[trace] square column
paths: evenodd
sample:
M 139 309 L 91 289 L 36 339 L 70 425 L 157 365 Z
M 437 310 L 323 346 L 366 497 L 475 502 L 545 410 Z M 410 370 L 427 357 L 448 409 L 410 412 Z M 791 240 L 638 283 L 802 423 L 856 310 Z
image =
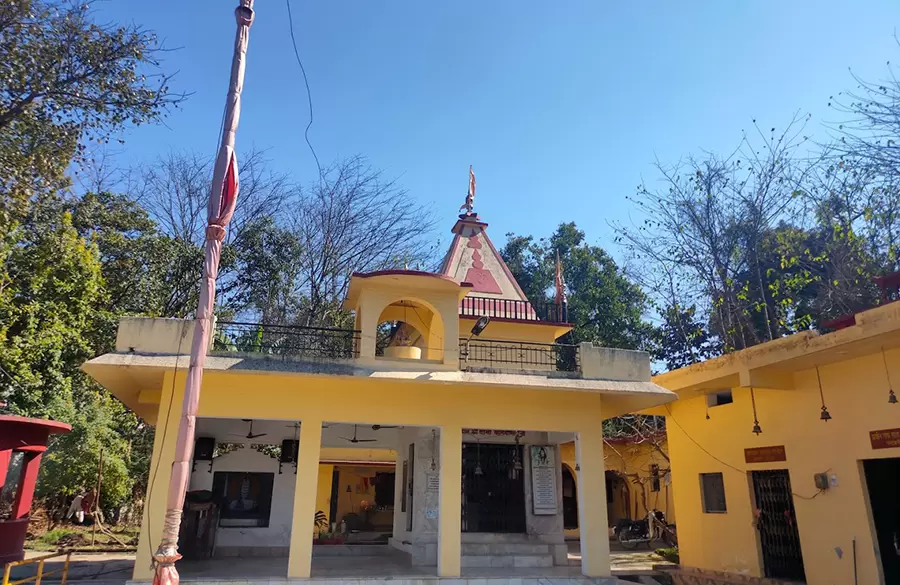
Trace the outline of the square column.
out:
M 315 517 L 322 430 L 322 420 L 302 420 L 300 425 L 296 480 L 293 507 L 293 515 L 288 564 L 288 578 L 310 578 L 314 520 Z
M 437 569 L 439 577 L 459 577 L 461 569 L 461 534 L 462 450 L 462 427 L 444 427 L 440 430 L 440 457 L 439 502 L 438 555 Z
M 186 374 L 180 368 L 186 369 L 186 360 L 178 359 L 179 373 L 166 372 L 163 379 L 151 460 L 149 477 L 132 579 L 138 581 L 151 581 L 155 574 L 151 566 L 151 554 L 156 551 L 161 539 L 166 513 L 168 490 L 175 453 L 176 441 L 181 415 Z
M 576 460 L 579 467 L 578 506 L 581 551 L 582 557 L 582 574 L 588 577 L 606 577 L 611 576 L 608 524 L 603 435 L 602 426 L 598 420 L 596 427 L 579 432 L 576 436 Z

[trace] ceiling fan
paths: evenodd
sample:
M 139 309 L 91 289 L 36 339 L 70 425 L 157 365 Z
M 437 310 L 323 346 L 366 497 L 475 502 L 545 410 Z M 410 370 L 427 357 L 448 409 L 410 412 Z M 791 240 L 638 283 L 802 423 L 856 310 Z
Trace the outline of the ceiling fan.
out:
M 243 438 L 249 439 L 253 439 L 265 436 L 269 433 L 259 433 L 253 434 L 253 419 L 241 419 L 245 422 L 249 422 L 249 430 L 247 435 L 239 435 L 245 437 Z M 233 433 L 232 436 L 240 436 Z
M 383 425 L 376 424 L 372 425 L 372 431 L 377 431 L 383 429 L 390 429 L 403 428 L 397 425 Z
M 357 436 L 358 425 L 354 425 L 354 432 L 352 438 L 340 437 L 342 439 L 354 444 L 358 443 L 362 443 L 377 442 L 377 439 L 358 439 Z

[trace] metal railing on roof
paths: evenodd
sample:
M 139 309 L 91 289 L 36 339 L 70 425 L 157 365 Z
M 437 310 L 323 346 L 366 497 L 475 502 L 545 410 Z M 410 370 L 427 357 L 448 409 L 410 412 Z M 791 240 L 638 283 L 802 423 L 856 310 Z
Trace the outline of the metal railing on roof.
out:
M 465 370 L 488 367 L 504 369 L 573 372 L 578 371 L 580 362 L 579 349 L 578 345 L 536 343 L 475 338 L 459 338 L 460 367 Z
M 496 318 L 530 321 L 542 321 L 554 323 L 568 323 L 567 303 L 540 303 L 534 304 L 528 301 L 476 296 L 469 295 L 463 298 L 460 304 L 460 315 L 476 317 L 485 316 Z
M 319 359 L 330 359 L 353 358 L 358 356 L 360 331 L 351 329 L 237 322 L 220 322 L 216 326 L 213 344 L 213 351 L 222 352 L 232 351 L 237 352 Z

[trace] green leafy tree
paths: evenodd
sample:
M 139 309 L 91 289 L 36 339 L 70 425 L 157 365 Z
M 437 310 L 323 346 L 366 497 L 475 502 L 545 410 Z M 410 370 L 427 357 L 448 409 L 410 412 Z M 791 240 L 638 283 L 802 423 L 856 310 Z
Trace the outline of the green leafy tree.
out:
M 82 153 L 86 142 L 108 140 L 109 135 L 130 124 L 140 124 L 158 119 L 184 97 L 169 92 L 169 77 L 158 73 L 156 58 L 161 48 L 153 34 L 136 26 L 99 25 L 93 21 L 89 1 L 56 2 L 49 0 L 10 0 L 0 5 L 0 117 L 0 212 L 11 222 L 26 213 L 29 200 L 36 194 L 56 191 L 69 183 L 64 173 L 71 161 Z
M 85 490 L 95 489 L 100 469 L 100 459 L 102 451 L 103 462 L 100 488 L 101 506 L 107 515 L 130 500 L 135 479 L 129 465 L 129 441 L 119 433 L 119 425 L 113 415 L 123 407 L 105 393 L 91 393 L 68 417 L 72 425 L 71 433 L 63 434 L 56 437 L 42 460 L 42 469 L 36 495 L 62 505 L 65 499 Z
M 649 342 L 652 328 L 643 318 L 646 307 L 646 296 L 603 248 L 587 244 L 584 232 L 578 229 L 574 223 L 562 223 L 549 238 L 535 241 L 532 236 L 507 235 L 507 242 L 500 253 L 529 299 L 536 303 L 553 303 L 556 255 L 558 251 L 563 270 L 567 289 L 568 316 L 575 328 L 563 341 L 574 343 L 592 341 L 604 346 L 631 349 L 643 348 Z
M 715 357 L 721 353 L 720 343 L 713 337 L 706 323 L 697 314 L 697 309 L 695 304 L 685 308 L 670 306 L 661 311 L 662 321 L 654 332 L 653 357 L 664 364 L 667 370 L 676 369 Z
M 0 302 L 0 363 L 5 375 L 0 381 L 10 408 L 16 413 L 28 416 L 59 418 L 67 414 L 69 407 L 77 397 L 75 380 L 82 376 L 78 369 L 81 363 L 93 356 L 92 332 L 108 328 L 110 316 L 103 308 L 106 300 L 97 249 L 82 239 L 72 225 L 70 214 L 43 217 L 45 209 L 39 204 L 30 213 L 27 221 L 12 233 L 13 244 L 7 256 L 4 292 Z

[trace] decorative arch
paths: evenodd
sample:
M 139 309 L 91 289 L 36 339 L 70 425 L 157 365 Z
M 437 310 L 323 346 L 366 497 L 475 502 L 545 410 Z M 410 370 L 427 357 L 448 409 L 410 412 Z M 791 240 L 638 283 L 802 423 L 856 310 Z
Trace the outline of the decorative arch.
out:
M 415 329 L 420 335 L 417 346 L 422 348 L 422 354 L 424 359 L 439 361 L 444 360 L 445 338 L 445 330 L 444 319 L 440 311 L 431 303 L 418 297 L 405 295 L 398 295 L 383 304 L 379 309 L 378 317 L 375 326 L 388 321 L 400 321 Z

